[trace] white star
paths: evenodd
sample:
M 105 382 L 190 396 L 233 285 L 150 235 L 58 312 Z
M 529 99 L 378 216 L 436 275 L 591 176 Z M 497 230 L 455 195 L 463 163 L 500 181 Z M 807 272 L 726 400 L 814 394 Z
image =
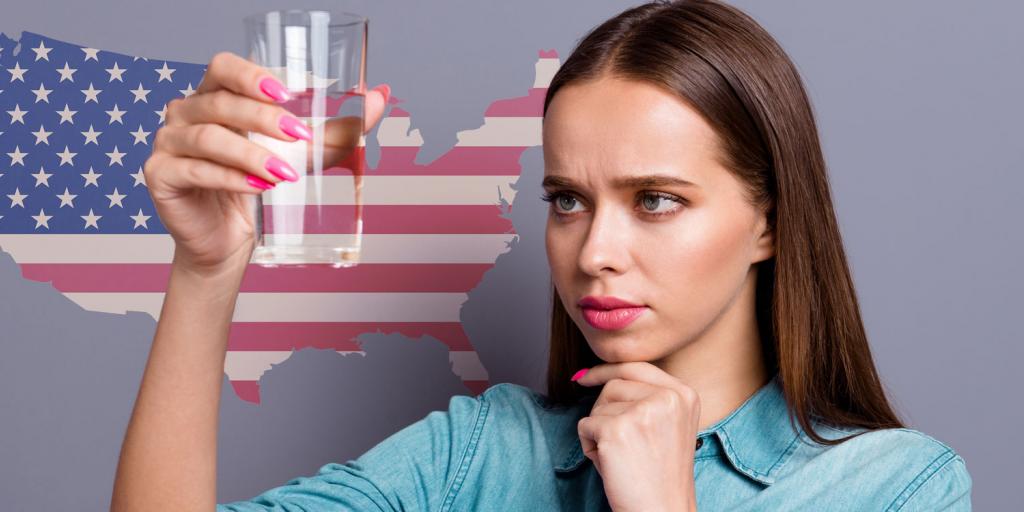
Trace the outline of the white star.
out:
M 114 151 L 112 152 L 105 153 L 110 159 L 110 164 L 108 165 L 113 165 L 116 161 L 118 165 L 123 165 L 122 158 L 126 153 L 119 152 L 116 145 L 114 147 Z
M 49 144 L 48 140 L 48 136 L 54 132 L 49 132 L 44 130 L 44 128 L 41 124 L 39 130 L 36 132 L 31 132 L 36 136 L 36 140 L 35 144 L 37 145 L 41 143 Z
M 195 90 L 192 86 L 191 82 L 190 84 L 189 82 L 187 89 L 183 90 L 178 90 L 185 96 L 183 97 L 187 97 L 193 94 L 194 94 Z
M 76 69 L 69 68 L 67 61 L 63 68 L 56 71 L 61 75 L 60 83 L 66 80 L 73 81 L 73 73 L 77 71 Z
M 49 230 L 48 220 L 54 216 L 47 216 L 41 207 L 39 215 L 35 215 L 31 216 L 36 222 L 35 229 L 38 229 L 40 227 L 45 227 Z
M 145 180 L 145 176 L 142 167 L 140 166 L 137 172 L 129 174 L 134 178 L 133 188 L 139 185 L 147 186 Z
M 98 187 L 98 179 L 103 175 L 100 173 L 96 173 L 91 165 L 88 173 L 81 173 L 81 176 L 87 181 L 83 187 L 83 188 L 89 186 L 90 184 Z
M 126 112 L 119 110 L 119 108 L 115 103 L 113 111 L 112 109 L 105 112 L 110 116 L 110 120 L 108 124 L 111 124 L 116 121 L 117 122 L 123 124 L 122 117 Z
M 92 48 L 81 48 L 85 55 L 85 61 L 92 59 L 98 61 L 97 53 L 100 50 Z
M 106 195 L 107 198 L 110 199 L 110 207 L 112 207 L 116 204 L 119 207 L 123 207 L 122 200 L 127 196 L 123 194 L 119 194 L 117 188 L 115 187 L 113 194 Z
M 133 146 L 141 142 L 142 143 L 148 145 L 147 136 L 152 132 L 146 132 L 142 130 L 142 127 L 140 123 L 138 130 L 134 132 L 129 132 L 135 139 L 133 143 Z
M 154 111 L 159 117 L 159 123 L 161 124 L 165 122 L 165 120 L 166 112 L 167 108 L 165 103 L 161 111 Z
M 73 157 L 77 155 L 77 153 L 73 153 L 69 152 L 68 146 L 65 146 L 65 149 L 63 153 L 56 153 L 61 159 L 60 166 L 67 164 L 73 165 Z
M 81 216 L 85 221 L 85 229 L 91 226 L 96 228 L 98 231 L 98 221 L 102 216 L 94 214 L 92 209 L 90 207 L 89 215 Z
M 91 101 L 98 103 L 98 95 L 102 90 L 95 89 L 90 82 L 89 89 L 80 91 L 85 95 L 85 99 L 84 103 Z
M 24 157 L 29 153 L 20 152 L 20 149 L 17 145 L 13 153 L 6 153 L 11 159 L 11 166 L 15 165 L 15 162 L 20 163 L 18 164 L 24 165 Z
M 136 56 L 133 58 L 133 62 L 134 62 L 141 58 L 143 60 L 148 62 L 148 58 Z
M 35 102 L 44 101 L 48 103 L 48 94 L 53 90 L 46 90 L 42 83 L 39 84 L 39 89 L 32 91 L 36 96 Z
M 135 97 L 132 103 L 135 103 L 141 100 L 142 101 L 148 103 L 147 96 L 150 91 L 143 88 L 140 82 L 137 89 L 130 91 Z
M 35 60 L 37 61 L 41 58 L 48 61 L 48 54 L 53 48 L 46 48 L 43 42 L 40 40 L 40 46 L 31 50 L 37 54 Z
M 144 216 L 140 207 L 138 215 L 128 216 L 136 222 L 133 229 L 137 228 L 141 226 L 148 229 L 147 220 L 152 217 L 145 214 Z
M 107 68 L 106 70 L 110 75 L 109 83 L 116 79 L 123 83 L 123 79 L 122 76 L 126 69 L 120 69 L 115 61 L 113 68 Z
M 81 132 L 86 138 L 84 145 L 86 145 L 91 142 L 98 145 L 98 136 L 103 132 L 98 132 L 94 130 L 91 123 L 88 131 Z
M 16 188 L 15 194 L 10 194 L 6 196 L 11 200 L 11 209 L 16 205 L 20 206 L 24 208 L 24 199 L 29 196 L 26 194 L 21 194 L 19 188 Z
M 7 71 L 12 75 L 11 82 L 18 80 L 25 82 L 24 77 L 25 72 L 29 69 L 24 69 L 20 68 L 19 63 L 16 62 L 14 68 L 8 68 Z
M 169 69 L 164 61 L 162 69 L 153 70 L 160 75 L 158 82 L 162 81 L 166 79 L 173 82 L 171 76 L 175 69 Z
M 41 166 L 38 173 L 32 174 L 36 179 L 35 187 L 37 187 L 42 184 L 49 187 L 48 180 L 49 176 L 52 176 L 52 173 L 46 173 Z
M 57 196 L 61 201 L 59 208 L 66 206 L 74 207 L 73 200 L 78 196 L 70 193 L 66 186 L 64 193 Z
M 11 117 L 11 124 L 18 122 L 25 124 L 23 119 L 25 114 L 27 114 L 27 111 L 22 111 L 17 103 L 13 111 L 6 111 Z
M 61 118 L 60 124 L 63 124 L 65 122 L 69 122 L 74 123 L 73 116 L 78 112 L 69 110 L 68 104 L 66 104 L 63 111 L 57 112 Z

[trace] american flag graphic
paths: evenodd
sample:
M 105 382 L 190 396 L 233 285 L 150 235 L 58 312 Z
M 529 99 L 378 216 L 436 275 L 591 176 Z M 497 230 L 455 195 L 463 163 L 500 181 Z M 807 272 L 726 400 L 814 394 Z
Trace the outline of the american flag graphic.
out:
M 394 90 L 390 109 L 378 127 L 379 164 L 365 175 L 363 243 L 359 266 L 337 270 L 322 266 L 265 268 L 253 264 L 247 269 L 231 326 L 225 371 L 240 398 L 259 404 L 259 376 L 303 347 L 331 348 L 343 353 L 360 352 L 356 336 L 368 332 L 400 333 L 411 338 L 431 335 L 449 346 L 453 371 L 477 394 L 489 385 L 488 376 L 459 322 L 460 306 L 516 235 L 511 222 L 503 216 L 513 202 L 521 152 L 541 143 L 541 114 L 545 88 L 560 64 L 554 50 L 538 53 L 535 83 L 525 96 L 496 101 L 486 109 L 483 127 L 459 132 L 457 145 L 427 166 L 414 163 L 423 140 L 418 130 L 410 130 L 409 113 L 396 106 L 402 91 Z M 18 43 L 0 33 L 0 247 L 18 262 L 26 279 L 46 282 L 86 310 L 115 313 L 138 310 L 159 318 L 174 243 L 155 213 L 141 169 L 171 99 L 191 95 L 203 76 L 205 65 L 149 59 L 74 45 L 25 31 Z

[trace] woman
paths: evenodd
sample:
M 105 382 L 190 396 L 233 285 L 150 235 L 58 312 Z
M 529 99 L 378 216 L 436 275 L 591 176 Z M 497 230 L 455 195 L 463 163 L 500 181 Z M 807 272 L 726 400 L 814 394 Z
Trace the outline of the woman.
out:
M 217 510 L 718 510 L 970 510 L 971 479 L 962 458 L 947 445 L 902 425 L 887 400 L 873 363 L 839 234 L 811 107 L 793 63 L 765 30 L 740 11 L 716 1 L 651 2 L 625 11 L 588 33 L 554 77 L 545 98 L 543 131 L 545 200 L 551 202 L 545 239 L 553 284 L 553 313 L 547 395 L 508 383 L 493 386 L 477 397 L 454 396 L 447 411 L 434 411 L 350 462 L 324 465 L 315 476 L 297 478 L 247 501 L 218 505 Z M 252 250 L 252 225 L 241 196 L 281 180 L 262 165 L 271 155 L 234 131 L 248 128 L 292 141 L 277 123 L 282 113 L 257 85 L 268 73 L 233 55 L 219 54 L 195 97 L 172 103 L 144 172 L 161 218 L 177 242 L 172 275 L 147 368 L 123 448 L 114 491 L 114 510 L 211 508 L 215 500 L 216 422 L 227 331 L 242 274 Z M 371 124 L 380 119 L 387 88 L 368 98 Z

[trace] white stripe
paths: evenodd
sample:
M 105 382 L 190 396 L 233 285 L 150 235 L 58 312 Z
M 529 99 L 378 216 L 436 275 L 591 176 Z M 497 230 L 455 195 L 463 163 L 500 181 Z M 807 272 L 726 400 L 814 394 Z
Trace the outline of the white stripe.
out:
M 174 249 L 173 239 L 167 234 L 143 235 L 53 234 L 0 234 L 0 250 L 10 253 L 17 263 L 171 263 Z M 498 255 L 507 251 L 516 234 L 363 234 L 360 263 L 494 263 Z M 306 235 L 306 239 L 315 244 L 326 244 L 331 238 L 338 239 L 339 235 Z
M 542 118 L 538 117 L 485 117 L 483 127 L 457 132 L 458 141 L 456 146 L 469 147 L 491 146 L 502 147 L 516 147 L 539 146 L 542 140 L 541 132 Z M 418 129 L 410 130 L 411 117 L 387 117 L 380 121 L 377 135 L 379 145 L 387 147 L 417 147 L 423 145 L 423 139 Z
M 560 67 L 560 59 L 556 58 L 540 58 L 535 65 L 535 79 L 534 88 L 547 88 L 554 75 Z
M 238 322 L 460 322 L 460 308 L 467 299 L 467 293 L 415 292 L 355 292 L 351 293 L 263 292 L 239 293 L 232 321 Z M 132 310 L 148 313 L 158 320 L 165 293 L 161 292 L 69 292 L 63 294 L 82 307 L 92 311 L 122 314 Z
M 453 372 L 464 380 L 484 380 L 488 379 L 488 373 L 479 358 L 478 353 L 473 349 L 468 351 L 449 351 L 449 359 L 453 366 Z
M 424 141 L 418 128 L 410 130 L 411 121 L 411 117 L 385 117 L 378 122 L 377 135 L 378 144 L 383 147 L 419 147 L 423 145 Z
M 273 365 L 280 364 L 292 355 L 294 351 L 241 351 L 229 350 L 226 354 L 224 370 L 230 380 L 252 381 L 260 379 L 265 372 L 271 369 Z M 452 371 L 464 380 L 484 380 L 488 379 L 488 373 L 481 363 L 476 351 L 451 351 L 448 358 L 452 364 Z M 347 356 L 357 357 L 356 355 L 365 356 L 365 351 L 345 351 L 339 350 L 338 353 Z
M 470 146 L 474 147 L 483 146 L 540 146 L 542 142 L 542 117 L 487 117 L 483 126 L 477 129 L 457 132 L 458 142 L 455 146 Z
M 516 191 L 511 186 L 518 180 L 519 176 L 364 176 L 361 185 L 362 201 L 363 205 L 498 205 L 503 199 L 512 204 Z M 303 175 L 299 182 L 282 182 L 280 186 L 263 193 L 264 204 L 292 204 L 355 205 L 355 179 L 351 176 L 319 176 Z M 321 180 L 317 183 L 308 183 L 309 180 Z M 306 192 L 304 200 L 302 191 Z

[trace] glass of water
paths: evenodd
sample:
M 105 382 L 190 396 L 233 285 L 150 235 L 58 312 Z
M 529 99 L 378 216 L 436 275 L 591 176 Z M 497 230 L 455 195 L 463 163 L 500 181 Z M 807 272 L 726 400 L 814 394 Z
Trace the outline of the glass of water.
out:
M 301 10 L 291 9 L 258 13 L 244 18 L 248 59 L 270 71 L 287 89 L 291 99 L 280 105 L 311 127 L 312 140 L 284 141 L 250 131 L 247 138 L 265 147 L 284 160 L 300 174 L 297 182 L 282 181 L 275 187 L 256 196 L 254 216 L 258 240 L 251 261 L 262 266 L 329 264 L 336 268 L 354 266 L 359 262 L 362 233 L 362 186 L 365 167 L 364 102 L 366 88 L 367 18 L 352 13 L 328 10 Z

